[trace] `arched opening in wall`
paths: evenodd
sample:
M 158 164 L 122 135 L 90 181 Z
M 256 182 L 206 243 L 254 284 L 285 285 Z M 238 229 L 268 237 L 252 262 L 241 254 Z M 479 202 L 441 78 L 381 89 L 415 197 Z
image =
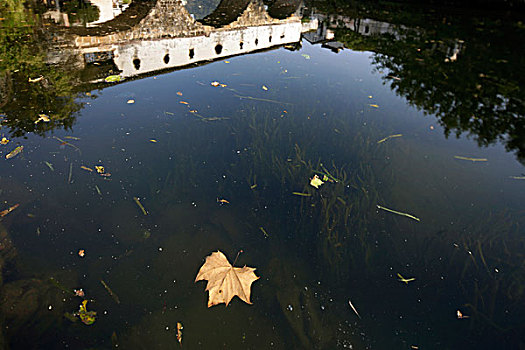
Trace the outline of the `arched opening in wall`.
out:
M 216 54 L 221 54 L 223 47 L 221 44 L 218 44 L 215 46 L 215 50 Z
M 242 40 L 239 44 L 240 50 L 244 49 L 243 48 L 243 44 Z
M 194 58 L 195 52 L 194 54 L 194 49 L 192 48 L 190 49 L 189 50 L 189 58 L 192 59 Z
M 170 59 L 170 58 L 169 54 L 166 54 L 163 59 L 164 63 L 167 64 L 169 63 Z
M 369 26 L 365 26 L 365 34 L 369 33 L 369 28 L 370 30 Z
M 272 42 L 272 35 L 270 35 L 269 38 L 269 42 Z
M 136 58 L 134 59 L 133 60 L 133 64 L 136 70 L 139 70 L 140 69 L 140 65 L 141 63 L 140 59 Z
M 255 42 L 256 47 L 258 44 L 258 40 L 256 37 Z

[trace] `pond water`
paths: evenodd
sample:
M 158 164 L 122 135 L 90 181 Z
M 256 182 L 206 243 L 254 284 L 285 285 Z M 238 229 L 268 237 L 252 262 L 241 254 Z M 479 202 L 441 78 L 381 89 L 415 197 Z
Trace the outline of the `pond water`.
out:
M 102 28 L 80 26 L 97 20 L 99 11 L 91 6 L 69 9 L 65 3 L 57 16 L 55 5 L 7 3 L 1 10 L 0 95 L 0 194 L 1 198 L 0 245 L 2 329 L 0 345 L 3 349 L 165 349 L 178 347 L 177 324 L 182 323 L 182 348 L 267 349 L 484 349 L 524 347 L 525 287 L 525 120 L 523 23 L 513 17 L 358 4 L 353 7 L 329 8 L 326 3 L 188 2 L 184 11 L 177 1 L 135 1 L 112 21 L 127 20 L 127 30 L 118 22 Z M 221 304 L 207 308 L 206 282 L 194 280 L 206 257 L 219 249 L 236 267 L 251 266 L 260 278 L 251 285 L 251 306 L 235 297 L 227 307 Z M 94 324 L 83 324 L 79 307 L 84 299 L 96 316 Z M 229 9 L 230 24 L 215 23 L 217 5 Z M 120 33 L 140 28 L 141 37 L 131 41 Z M 100 43 L 82 45 L 84 37 L 100 37 Z M 315 187 L 310 182 L 317 177 L 323 183 Z

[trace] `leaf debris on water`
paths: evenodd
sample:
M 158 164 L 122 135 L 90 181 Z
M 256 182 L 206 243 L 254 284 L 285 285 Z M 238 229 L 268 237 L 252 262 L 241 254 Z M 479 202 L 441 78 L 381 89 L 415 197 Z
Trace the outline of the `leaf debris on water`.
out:
M 404 135 L 400 134 L 393 134 L 395 135 L 390 135 L 376 142 L 378 143 L 378 144 L 386 141 L 392 138 L 402 137 Z
M 56 136 L 54 136 L 52 137 L 60 142 L 61 142 L 61 147 L 62 145 L 66 146 L 66 145 L 71 147 L 73 148 L 81 154 L 81 149 L 76 146 Z
M 456 315 L 458 319 L 463 319 L 468 318 L 471 316 L 463 315 L 463 313 L 459 310 L 457 310 L 456 313 Z
M 238 296 L 243 301 L 249 304 L 252 304 L 250 300 L 251 288 L 252 283 L 260 278 L 254 274 L 255 268 L 245 266 L 241 268 L 233 266 L 237 259 L 234 261 L 233 265 L 229 263 L 227 258 L 222 252 L 218 251 L 206 257 L 205 263 L 201 267 L 196 277 L 195 282 L 202 280 L 208 280 L 206 289 L 209 293 L 208 306 L 209 307 L 222 303 L 228 305 L 234 296 Z
M 320 185 L 324 184 L 324 183 L 319 177 L 316 173 L 312 179 L 311 178 L 310 185 L 318 189 Z
M 148 215 L 148 213 L 144 207 L 141 203 L 138 197 L 133 197 L 133 199 L 135 202 L 139 207 L 143 213 L 144 215 Z
M 78 315 L 83 323 L 87 325 L 90 325 L 94 323 L 96 319 L 96 312 L 92 311 L 87 311 L 87 307 L 86 307 L 88 300 L 84 300 L 80 306 L 78 313 Z
M 31 83 L 35 83 L 40 81 L 44 79 L 44 78 L 41 74 L 39 77 L 35 78 L 28 78 L 28 82 Z
M 124 80 L 124 78 L 122 76 L 118 75 L 110 75 L 104 79 L 106 83 L 107 81 L 108 83 L 112 82 L 118 82 Z
M 49 116 L 45 114 L 39 114 L 39 118 L 34 122 L 36 124 L 42 121 L 43 122 L 49 122 L 50 120 Z
M 120 304 L 120 300 L 118 296 L 113 291 L 104 280 L 100 280 L 101 283 L 104 287 L 108 293 L 113 299 L 117 304 Z
M 377 204 L 377 208 L 380 209 L 396 214 L 401 216 L 405 216 L 414 220 L 415 220 L 419 222 L 420 220 L 420 219 L 412 215 L 407 213 L 401 212 L 394 210 L 378 205 Z
M 176 333 L 177 340 L 182 347 L 182 334 L 183 326 L 181 322 L 177 322 L 177 335 Z
M 44 161 L 45 165 L 52 171 L 54 171 L 54 168 L 52 164 L 46 161 Z
M 10 159 L 16 156 L 22 152 L 24 148 L 24 146 L 19 146 L 17 147 L 6 155 L 5 157 L 6 159 Z
M 356 309 L 350 300 L 348 300 L 349 305 L 358 317 L 361 318 L 361 317 Z
M 14 210 L 20 205 L 18 204 L 16 204 L 12 206 L 5 210 L 1 211 L 0 212 L 0 218 L 2 218 Z
M 472 158 L 470 157 L 458 156 L 457 155 L 453 157 L 456 159 L 462 160 L 466 160 L 474 162 L 484 162 L 489 160 L 486 158 Z
M 259 228 L 264 235 L 266 239 L 267 237 L 268 239 L 269 235 L 265 229 L 261 226 Z
M 308 193 L 297 192 L 293 192 L 291 193 L 298 196 L 309 197 L 312 195 Z
M 405 283 L 406 284 L 408 284 L 410 282 L 415 280 L 417 278 L 405 278 L 399 273 L 397 273 L 398 278 L 399 276 L 398 281 Z
M 71 161 L 70 163 L 69 171 L 68 182 L 66 183 L 70 184 L 72 179 L 73 165 Z

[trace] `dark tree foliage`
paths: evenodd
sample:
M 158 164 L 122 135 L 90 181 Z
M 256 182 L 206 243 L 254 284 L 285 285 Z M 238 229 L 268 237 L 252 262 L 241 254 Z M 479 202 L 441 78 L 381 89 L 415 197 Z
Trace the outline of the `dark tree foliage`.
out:
M 423 23 L 419 21 L 420 26 L 409 27 L 401 24 L 394 25 L 389 33 L 365 36 L 348 29 L 336 29 L 336 39 L 344 43 L 347 48 L 374 52 L 373 61 L 379 71 L 384 72 L 383 78 L 397 94 L 407 99 L 409 103 L 438 118 L 447 135 L 468 133 L 481 145 L 486 146 L 502 140 L 509 151 L 514 151 L 521 162 L 525 157 L 525 90 L 519 88 L 525 84 L 525 25 L 518 21 L 495 19 L 472 19 L 448 17 L 439 17 L 439 21 Z M 393 23 L 400 23 L 399 19 L 394 19 Z M 413 19 L 412 23 L 419 22 Z
M 10 0 L 0 6 L 0 17 L 4 18 L 0 25 L 0 112 L 3 116 L 1 133 L 6 133 L 6 128 L 11 137 L 19 137 L 25 135 L 29 131 L 43 136 L 47 131 L 58 128 L 70 129 L 75 119 L 75 114 L 82 106 L 75 99 L 79 96 L 74 84 L 78 79 L 74 70 L 67 69 L 67 63 L 62 67 L 46 64 L 46 44 L 37 29 L 39 20 L 39 16 L 24 3 Z M 49 122 L 37 122 L 40 114 L 45 114 L 51 118 Z

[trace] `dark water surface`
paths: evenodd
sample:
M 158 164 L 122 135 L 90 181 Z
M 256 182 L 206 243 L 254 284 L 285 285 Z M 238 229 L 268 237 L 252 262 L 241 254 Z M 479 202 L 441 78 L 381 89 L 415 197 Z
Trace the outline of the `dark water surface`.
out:
M 37 2 L 24 7 L 8 2 L 0 13 L 1 136 L 10 142 L 0 146 L 0 211 L 20 204 L 0 220 L 0 239 L 2 349 L 177 349 L 177 322 L 183 323 L 182 348 L 265 349 L 516 349 L 525 347 L 525 177 L 524 66 L 523 22 L 513 19 L 371 7 L 327 8 L 327 4 L 295 4 L 292 12 L 305 31 L 299 41 L 276 46 L 261 41 L 256 52 L 231 56 L 224 41 L 225 56 L 180 69 L 140 71 L 150 63 L 136 45 L 141 67 L 133 75 L 119 65 L 119 55 L 94 61 L 83 51 L 81 63 L 65 60 L 79 54 L 69 41 L 68 30 L 46 20 L 47 8 Z M 236 266 L 253 266 L 260 279 L 252 284 L 250 306 L 235 297 L 230 304 L 207 307 L 206 282 L 193 282 L 206 256 L 217 250 L 224 252 Z M 70 10 L 70 22 L 87 23 L 99 17 L 90 6 Z M 186 6 L 198 19 L 210 17 L 215 4 L 191 2 Z M 84 325 L 77 314 L 82 300 L 89 300 L 86 310 L 97 312 L 94 324 Z M 130 5 L 128 16 L 145 19 L 154 3 L 137 2 L 144 14 Z M 315 174 L 326 181 L 317 189 L 309 184 Z M 114 83 L 104 82 L 105 77 L 119 74 L 127 79 Z M 286 10 L 278 2 L 265 7 L 269 13 Z M 24 151 L 8 160 L 5 155 L 22 145 Z M 173 60 L 177 53 L 150 46 Z M 247 12 L 239 1 L 231 8 Z M 85 298 L 73 295 L 81 287 Z M 252 39 L 245 33 L 245 49 Z M 114 51 L 102 46 L 94 52 Z

